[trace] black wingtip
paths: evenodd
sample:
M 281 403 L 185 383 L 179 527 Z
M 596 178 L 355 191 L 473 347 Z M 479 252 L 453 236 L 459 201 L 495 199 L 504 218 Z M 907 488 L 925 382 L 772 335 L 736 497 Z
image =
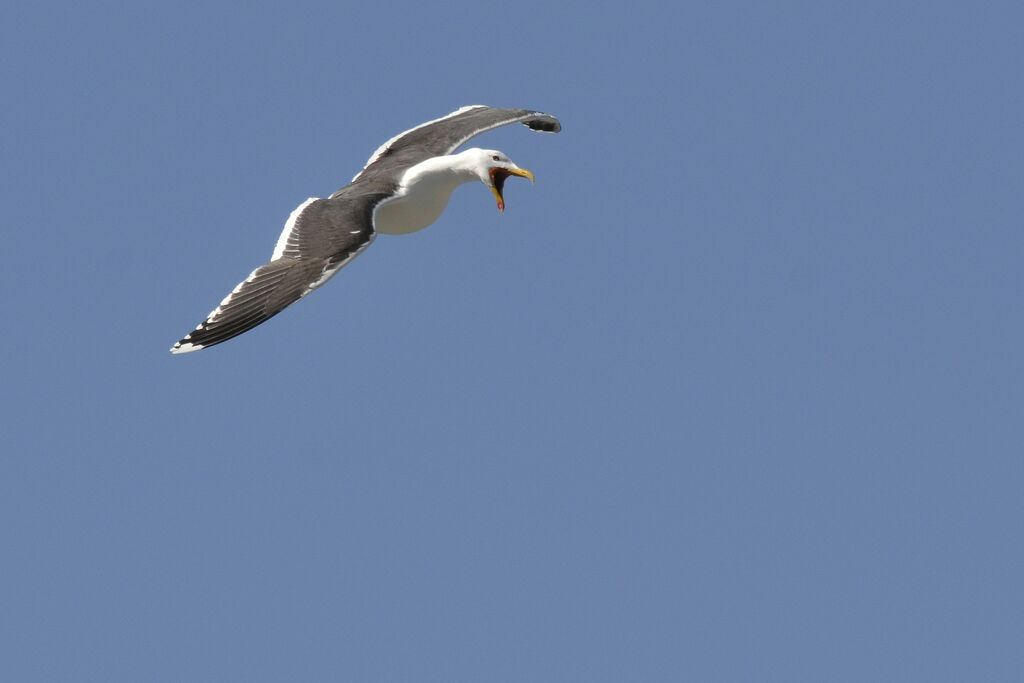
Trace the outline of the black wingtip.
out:
M 539 132 L 556 133 L 561 132 L 561 125 L 558 119 L 549 115 L 543 114 L 523 122 L 528 127 L 532 130 Z

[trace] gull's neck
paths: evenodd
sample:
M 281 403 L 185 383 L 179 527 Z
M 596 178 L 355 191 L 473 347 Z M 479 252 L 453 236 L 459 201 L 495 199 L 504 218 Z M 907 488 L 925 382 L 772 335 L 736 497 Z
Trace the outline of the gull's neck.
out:
M 432 184 L 451 185 L 452 189 L 463 183 L 478 179 L 477 175 L 470 160 L 464 153 L 433 157 L 417 164 L 407 169 L 400 179 L 400 188 L 409 188 L 423 182 Z

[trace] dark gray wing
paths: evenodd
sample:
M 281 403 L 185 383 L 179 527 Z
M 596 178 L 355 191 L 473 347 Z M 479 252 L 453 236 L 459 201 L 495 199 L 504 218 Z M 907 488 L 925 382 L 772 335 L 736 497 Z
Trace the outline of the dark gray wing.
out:
M 203 322 L 171 348 L 172 353 L 191 352 L 228 340 L 262 323 L 321 285 L 369 245 L 373 238 L 372 209 L 385 195 L 363 195 L 333 199 L 309 199 L 292 212 L 279 239 L 270 261 L 257 268 L 228 294 Z
M 429 121 L 397 135 L 379 147 L 353 181 L 363 176 L 379 176 L 394 172 L 396 168 L 407 168 L 431 157 L 449 154 L 472 137 L 489 130 L 513 123 L 522 123 L 534 131 L 556 133 L 561 130 L 560 122 L 552 115 L 525 109 L 502 109 L 479 105 L 472 105 L 458 110 L 438 119 Z

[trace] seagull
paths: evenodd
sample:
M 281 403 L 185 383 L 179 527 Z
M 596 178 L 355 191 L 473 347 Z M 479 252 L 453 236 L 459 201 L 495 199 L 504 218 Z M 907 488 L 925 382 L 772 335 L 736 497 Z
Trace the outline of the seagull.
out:
M 381 145 L 351 182 L 326 198 L 309 198 L 292 211 L 285 224 L 269 261 L 256 268 L 221 301 L 201 324 L 173 345 L 170 353 L 179 354 L 196 351 L 229 340 L 262 323 L 321 286 L 370 245 L 377 233 L 404 234 L 421 230 L 438 220 L 456 186 L 476 180 L 484 184 L 495 198 L 499 212 L 505 209 L 503 190 L 506 179 L 514 175 L 534 181 L 534 174 L 512 162 L 506 154 L 496 150 L 471 148 L 455 154 L 455 150 L 475 135 L 512 123 L 520 123 L 537 132 L 558 133 L 562 128 L 556 117 L 538 111 L 471 105 L 404 131 Z

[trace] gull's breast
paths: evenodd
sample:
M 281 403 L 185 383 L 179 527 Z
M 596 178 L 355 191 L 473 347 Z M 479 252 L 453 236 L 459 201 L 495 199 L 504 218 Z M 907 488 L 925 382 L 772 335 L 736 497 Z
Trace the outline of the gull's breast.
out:
M 403 182 L 396 194 L 378 205 L 374 214 L 374 229 L 378 232 L 386 234 L 406 234 L 420 230 L 434 223 L 443 212 L 453 191 L 460 183 L 460 179 L 447 172 L 415 176 L 409 181 Z

